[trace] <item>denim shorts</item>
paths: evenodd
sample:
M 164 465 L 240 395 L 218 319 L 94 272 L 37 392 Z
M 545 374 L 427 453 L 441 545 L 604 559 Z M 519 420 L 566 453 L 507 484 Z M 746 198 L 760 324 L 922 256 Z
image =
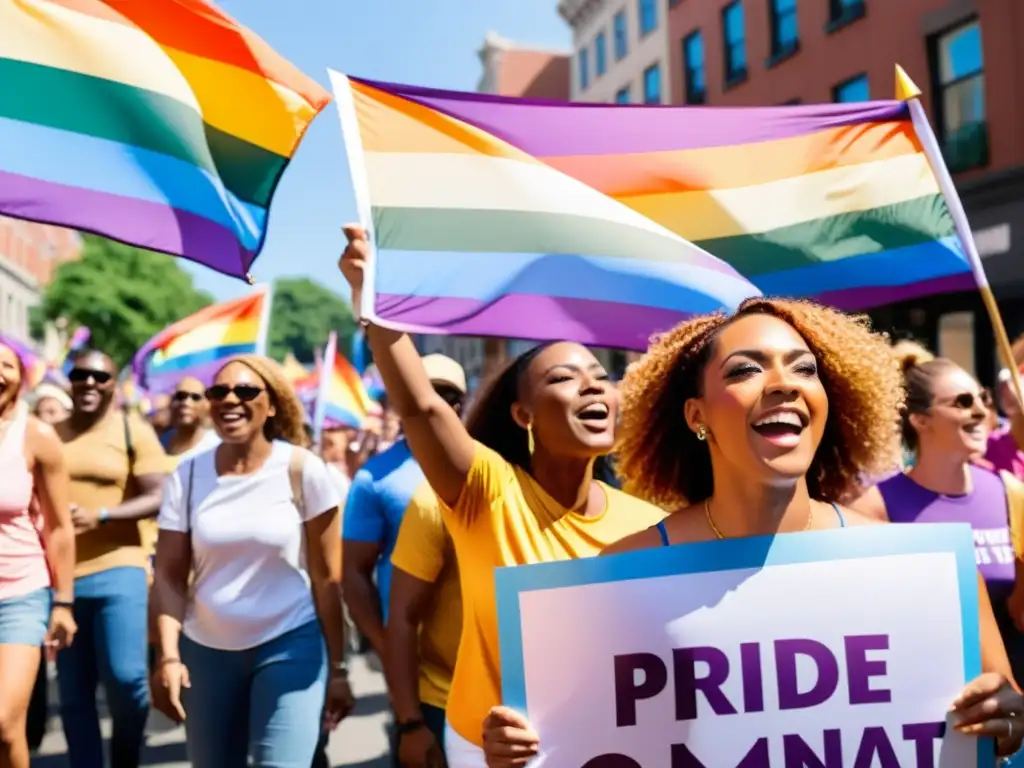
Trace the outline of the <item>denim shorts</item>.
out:
M 0 645 L 25 645 L 37 647 L 42 645 L 48 628 L 51 609 L 51 588 L 45 587 L 20 596 L 0 601 Z

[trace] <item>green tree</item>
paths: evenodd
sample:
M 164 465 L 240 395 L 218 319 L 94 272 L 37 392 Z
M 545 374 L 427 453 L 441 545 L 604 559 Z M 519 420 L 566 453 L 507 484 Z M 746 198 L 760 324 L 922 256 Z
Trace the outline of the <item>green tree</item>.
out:
M 150 338 L 165 327 L 211 303 L 211 297 L 194 286 L 191 276 L 183 270 L 175 258 L 107 240 L 93 235 L 83 235 L 84 247 L 81 259 L 61 264 L 32 317 L 34 335 L 41 336 L 45 322 L 65 318 L 70 327 L 87 326 L 91 331 L 90 345 L 107 353 L 119 366 L 128 363 L 136 351 Z
M 322 348 L 330 331 L 337 331 L 340 351 L 347 354 L 356 323 L 349 304 L 336 294 L 309 278 L 283 278 L 274 283 L 268 346 L 269 355 L 281 361 L 290 350 L 300 362 L 309 363 L 314 359 L 316 350 Z

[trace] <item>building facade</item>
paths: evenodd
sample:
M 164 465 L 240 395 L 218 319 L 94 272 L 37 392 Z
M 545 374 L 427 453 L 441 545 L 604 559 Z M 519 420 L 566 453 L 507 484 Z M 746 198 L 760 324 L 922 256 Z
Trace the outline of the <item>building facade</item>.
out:
M 1012 337 L 1024 330 L 1024 180 L 1024 48 L 1024 7 L 1019 0 L 669 0 L 668 25 L 672 102 L 721 106 L 774 105 L 894 98 L 894 64 L 901 64 L 918 85 L 966 208 L 984 264 Z M 927 298 L 871 311 L 877 325 L 900 335 L 914 335 L 942 354 L 952 355 L 988 383 L 996 370 L 990 325 L 978 295 L 971 292 Z
M 573 30 L 573 48 L 570 98 L 574 101 L 661 104 L 670 101 L 669 77 L 667 72 L 669 35 L 666 15 L 668 4 L 663 0 L 559 0 L 558 12 Z
M 39 303 L 43 289 L 48 285 L 57 266 L 61 263 L 79 256 L 82 245 L 79 235 L 71 230 L 0 217 L 0 332 L 28 345 L 33 345 L 29 330 L 29 313 L 31 308 Z
M 570 54 L 565 51 L 550 50 L 519 44 L 489 31 L 478 54 L 481 64 L 481 76 L 477 88 L 479 92 L 504 96 L 565 101 L 570 98 Z M 487 368 L 499 365 L 510 356 L 514 357 L 533 346 L 535 342 L 515 340 L 451 336 L 419 336 L 416 344 L 423 354 L 438 352 L 457 360 L 465 368 L 470 387 L 475 387 Z

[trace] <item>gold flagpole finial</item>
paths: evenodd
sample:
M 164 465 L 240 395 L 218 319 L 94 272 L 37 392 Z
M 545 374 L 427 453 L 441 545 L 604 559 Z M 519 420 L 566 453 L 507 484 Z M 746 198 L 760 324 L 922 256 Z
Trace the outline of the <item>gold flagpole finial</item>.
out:
M 895 98 L 900 101 L 909 101 L 918 98 L 923 94 L 918 87 L 903 68 L 897 64 L 895 68 Z

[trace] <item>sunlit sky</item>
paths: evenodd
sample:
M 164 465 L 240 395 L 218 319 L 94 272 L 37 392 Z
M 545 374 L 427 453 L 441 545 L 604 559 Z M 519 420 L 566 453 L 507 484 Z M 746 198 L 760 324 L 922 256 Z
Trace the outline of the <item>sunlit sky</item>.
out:
M 327 68 L 373 79 L 473 91 L 482 72 L 477 54 L 488 30 L 524 44 L 569 50 L 571 31 L 555 11 L 557 0 L 220 0 L 219 4 L 234 17 L 251 28 L 297 66 L 328 88 Z M 347 298 L 347 289 L 335 265 L 342 244 L 341 225 L 355 218 L 354 203 L 337 114 L 332 104 L 315 120 L 281 182 L 273 202 L 267 243 L 251 272 L 259 283 L 285 276 L 309 276 Z M 220 299 L 237 297 L 248 290 L 246 283 L 222 276 L 207 269 L 184 262 L 198 285 Z

